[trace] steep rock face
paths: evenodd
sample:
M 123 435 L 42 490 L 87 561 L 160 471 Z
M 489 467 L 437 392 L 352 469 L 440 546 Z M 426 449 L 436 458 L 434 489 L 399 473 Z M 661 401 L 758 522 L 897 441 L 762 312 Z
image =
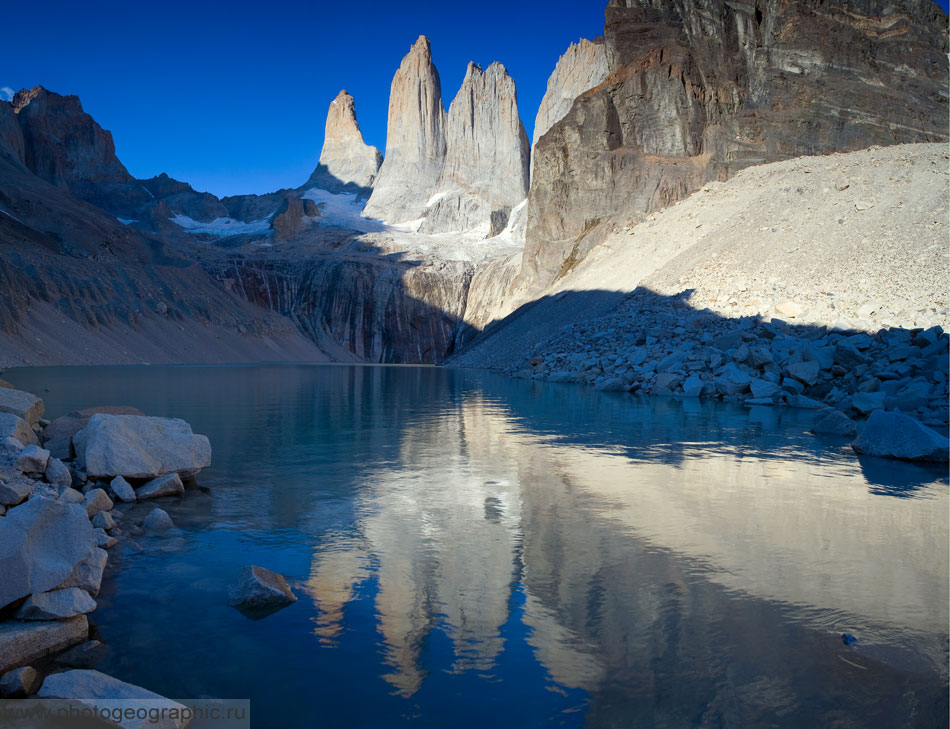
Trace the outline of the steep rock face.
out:
M 602 37 L 594 40 L 581 39 L 578 43 L 572 43 L 558 61 L 547 83 L 547 87 L 536 116 L 532 141 L 532 147 L 536 146 L 537 142 L 552 126 L 569 112 L 576 98 L 586 91 L 599 85 L 605 80 L 609 72 L 606 46 Z
M 5 153 L 12 159 L 22 164 L 24 160 L 24 142 L 22 132 L 12 106 L 9 102 L 0 101 L 0 153 Z
M 445 127 L 445 113 L 442 102 L 440 78 L 432 61 L 430 41 L 421 35 L 402 62 L 392 81 L 388 118 L 386 154 L 370 198 L 363 214 L 393 222 L 402 222 L 419 218 L 424 214 L 429 198 L 438 185 L 446 150 Z
M 122 208 L 130 210 L 149 201 L 149 193 L 140 188 L 116 156 L 112 135 L 83 110 L 78 97 L 58 95 L 39 86 L 28 90 L 21 90 L 14 96 L 12 104 L 22 131 L 24 142 L 24 160 L 28 168 L 39 177 L 92 203 L 108 209 Z
M 379 150 L 375 147 L 365 144 L 356 118 L 354 98 L 343 89 L 331 103 L 327 115 L 324 142 L 318 166 L 308 181 L 307 186 L 317 186 L 335 193 L 344 192 L 356 192 L 362 195 L 368 195 L 377 176 L 383 159 Z
M 417 261 L 409 263 L 354 251 L 340 252 L 310 250 L 305 257 L 260 255 L 229 257 L 203 263 L 206 270 L 221 281 L 226 289 L 261 307 L 288 317 L 325 351 L 333 352 L 334 346 L 354 360 L 389 363 L 439 363 L 453 351 L 465 308 L 467 292 L 473 271 L 470 263 L 455 261 Z
M 512 209 L 526 197 L 528 185 L 530 146 L 518 113 L 515 83 L 503 65 L 495 62 L 484 71 L 474 63 L 469 64 L 462 86 L 450 106 L 445 127 L 446 155 L 438 186 L 420 231 L 432 233 L 466 230 L 491 221 L 495 212 L 494 228 L 503 229 Z
M 162 173 L 158 176 L 150 179 L 137 181 L 144 188 L 157 200 L 163 201 L 171 211 L 177 214 L 182 214 L 200 221 L 209 221 L 222 217 L 229 216 L 226 208 L 217 197 L 210 193 L 195 191 L 190 184 L 178 181 L 170 177 L 166 173 Z
M 947 140 L 946 15 L 929 0 L 905 0 L 899 4 L 880 0 L 761 0 L 744 4 L 715 0 L 610 0 L 605 32 L 610 73 L 605 81 L 576 100 L 569 113 L 539 140 L 535 153 L 523 275 L 540 289 L 571 269 L 604 234 L 605 222 L 617 213 L 633 217 L 682 199 L 708 180 L 724 180 L 746 166 L 802 155 L 854 150 L 877 144 Z

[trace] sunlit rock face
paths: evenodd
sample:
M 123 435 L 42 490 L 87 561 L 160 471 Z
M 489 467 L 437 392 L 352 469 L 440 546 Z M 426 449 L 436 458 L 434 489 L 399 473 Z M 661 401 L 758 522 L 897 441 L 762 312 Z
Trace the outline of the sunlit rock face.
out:
M 526 197 L 528 186 L 529 143 L 518 113 L 515 83 L 502 64 L 494 63 L 484 70 L 470 62 L 460 90 L 450 106 L 446 124 L 446 156 L 438 185 L 429 205 L 421 231 L 431 233 L 467 230 L 482 225 L 488 226 L 494 222 L 495 233 L 505 227 L 512 209 Z
M 732 3 L 724 0 L 611 0 L 606 12 L 605 38 L 609 77 L 575 101 L 569 112 L 538 140 L 534 158 L 523 274 L 540 288 L 554 281 L 568 265 L 584 257 L 614 214 L 632 216 L 662 208 L 696 191 L 706 180 L 724 180 L 743 167 L 803 155 L 855 150 L 874 145 L 947 140 L 946 17 L 934 3 L 916 0 L 903 3 L 834 1 Z
M 577 43 L 572 43 L 558 61 L 547 83 L 547 87 L 536 116 L 531 147 L 535 147 L 539 139 L 558 121 L 566 116 L 579 96 L 602 83 L 608 74 L 608 67 L 606 46 L 602 37 L 591 41 L 583 38 Z
M 326 121 L 324 143 L 317 168 L 306 185 L 315 185 L 334 192 L 355 191 L 359 193 L 367 193 L 374 183 L 382 162 L 382 155 L 376 147 L 365 144 L 356 117 L 354 98 L 343 89 L 330 105 Z
M 364 212 L 367 216 L 393 222 L 403 222 L 420 218 L 425 212 L 427 201 L 437 186 L 446 152 L 445 119 L 439 75 L 433 63 L 429 39 L 421 35 L 402 62 L 392 81 L 388 118 L 386 153 L 372 194 Z

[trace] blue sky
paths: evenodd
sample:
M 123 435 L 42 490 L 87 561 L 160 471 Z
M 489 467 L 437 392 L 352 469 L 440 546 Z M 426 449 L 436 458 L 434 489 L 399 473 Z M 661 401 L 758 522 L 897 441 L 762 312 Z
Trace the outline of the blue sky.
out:
M 601 34 L 606 0 L 483 0 L 478 3 L 360 0 L 296 2 L 285 0 L 219 3 L 173 0 L 161 3 L 51 0 L 45 3 L 9 3 L 4 11 L 4 32 L 0 52 L 0 86 L 12 89 L 42 85 L 57 93 L 79 95 L 86 110 L 113 133 L 120 158 L 137 178 L 164 172 L 219 195 L 269 191 L 301 184 L 311 173 L 319 155 L 327 106 L 342 87 L 354 94 L 360 124 L 368 142 L 384 149 L 389 86 L 399 62 L 419 33 L 432 38 L 434 59 L 441 76 L 446 108 L 460 85 L 469 59 L 486 66 L 496 60 L 506 64 L 518 87 L 520 111 L 529 134 L 549 73 L 570 42 Z
M 486 66 L 497 59 L 506 65 L 517 84 L 520 110 L 529 134 L 550 71 L 570 42 L 602 33 L 606 0 L 549 0 L 542 2 L 487 0 L 475 3 L 358 0 L 206 3 L 194 0 L 147 3 L 51 0 L 47 3 L 9 3 L 3 11 L 5 31 L 0 48 L 0 86 L 15 90 L 40 84 L 57 93 L 78 95 L 88 113 L 113 134 L 119 157 L 137 178 L 164 172 L 219 195 L 266 191 L 303 184 L 319 158 L 327 107 L 342 87 L 354 95 L 360 125 L 368 142 L 384 149 L 389 89 L 394 71 L 420 33 L 430 36 L 446 108 L 461 84 L 469 59 Z

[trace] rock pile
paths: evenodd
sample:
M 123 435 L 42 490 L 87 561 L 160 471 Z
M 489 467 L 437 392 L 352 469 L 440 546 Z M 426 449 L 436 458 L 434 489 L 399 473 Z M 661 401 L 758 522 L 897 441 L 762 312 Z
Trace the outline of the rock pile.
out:
M 181 420 L 145 416 L 130 408 L 99 408 L 77 412 L 51 422 L 42 419 L 44 404 L 37 396 L 7 387 L 0 389 L 0 491 L 0 696 L 11 698 L 42 694 L 43 674 L 62 666 L 79 667 L 103 652 L 101 643 L 89 640 L 88 615 L 94 611 L 110 549 L 123 541 L 135 552 L 141 549 L 131 538 L 143 534 L 165 534 L 174 528 L 169 516 L 157 508 L 140 525 L 115 504 L 181 495 L 200 470 L 210 464 L 211 448 L 207 437 L 193 434 L 189 425 Z M 64 674 L 55 674 L 55 686 L 69 686 Z M 58 687 L 50 696 L 77 698 Z M 110 678 L 95 681 L 108 689 Z M 95 672 L 73 671 L 84 676 Z
M 853 446 L 858 452 L 904 459 L 947 461 L 949 338 L 938 325 L 929 329 L 883 329 L 874 334 L 789 324 L 777 318 L 767 322 L 757 317 L 721 318 L 708 311 L 695 310 L 676 299 L 665 299 L 639 289 L 612 315 L 569 326 L 547 341 L 525 365 L 509 369 L 510 374 L 559 382 L 587 383 L 600 390 L 684 397 L 701 397 L 740 401 L 749 405 L 784 406 L 817 410 L 815 432 L 853 436 L 870 415 L 870 422 Z

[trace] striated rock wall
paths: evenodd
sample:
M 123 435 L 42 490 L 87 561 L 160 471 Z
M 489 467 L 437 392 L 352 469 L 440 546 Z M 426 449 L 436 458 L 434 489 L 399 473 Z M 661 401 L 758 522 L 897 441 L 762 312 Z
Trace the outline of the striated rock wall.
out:
M 364 212 L 367 217 L 378 218 L 391 222 L 403 222 L 421 217 L 425 211 L 428 199 L 438 185 L 446 150 L 445 119 L 439 75 L 432 61 L 430 41 L 421 35 L 402 62 L 392 81 L 388 118 L 386 153 L 372 193 Z
M 605 233 L 596 230 L 617 213 L 632 218 L 684 198 L 708 180 L 725 180 L 744 167 L 801 155 L 855 150 L 872 145 L 947 140 L 947 18 L 937 5 L 925 0 L 906 0 L 898 4 L 876 0 L 818 0 L 734 3 L 723 0 L 611 0 L 606 12 L 605 33 L 609 75 L 601 85 L 580 95 L 566 116 L 539 139 L 535 152 L 523 276 L 540 289 L 573 268 Z
M 356 118 L 354 98 L 343 89 L 331 103 L 327 115 L 324 142 L 318 165 L 305 186 L 317 186 L 333 192 L 355 192 L 367 196 L 376 179 L 383 160 L 382 155 L 376 147 L 365 144 Z
M 284 256 L 232 256 L 202 265 L 230 291 L 261 307 L 290 318 L 314 341 L 326 351 L 333 351 L 334 346 L 363 362 L 438 364 L 453 351 L 466 303 L 466 295 L 473 272 L 471 264 L 458 261 L 400 262 L 373 255 L 342 254 L 331 252 L 312 253 L 305 258 L 292 260 Z
M 22 164 L 25 158 L 23 135 L 11 103 L 0 101 L 0 154 L 6 154 L 13 160 Z
M 547 87 L 536 116 L 531 147 L 536 146 L 539 139 L 558 121 L 566 116 L 573 105 L 575 99 L 586 91 L 599 85 L 604 81 L 609 72 L 606 46 L 602 37 L 592 40 L 580 39 L 578 43 L 572 43 L 558 61 L 547 83 Z
M 499 230 L 504 228 L 512 209 L 527 196 L 530 148 L 525 130 L 518 113 L 515 83 L 501 63 L 493 63 L 484 71 L 474 63 L 469 63 L 461 88 L 450 106 L 445 127 L 446 141 L 446 155 L 439 181 L 420 231 L 430 233 L 468 230 L 489 222 Z

